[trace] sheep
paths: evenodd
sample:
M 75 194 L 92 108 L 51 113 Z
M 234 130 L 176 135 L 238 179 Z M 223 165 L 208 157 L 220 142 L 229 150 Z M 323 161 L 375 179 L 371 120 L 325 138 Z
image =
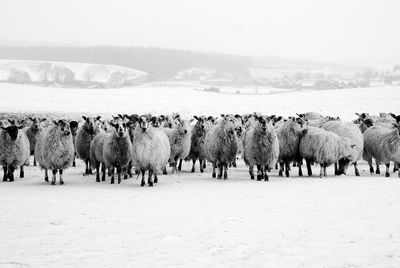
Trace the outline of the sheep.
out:
M 223 174 L 224 179 L 228 178 L 227 172 L 228 166 L 231 163 L 235 160 L 237 151 L 237 136 L 235 130 L 235 126 L 236 120 L 233 116 L 227 115 L 221 115 L 221 119 L 214 125 L 206 135 L 204 143 L 204 147 L 205 151 L 206 159 L 213 164 L 213 168 L 212 177 L 215 178 L 216 174 L 215 170 L 218 165 L 219 169 L 218 179 L 221 179 Z
M 187 161 L 192 160 L 192 166 L 191 173 L 195 172 L 195 163 L 198 158 L 200 165 L 200 172 L 203 173 L 205 166 L 205 161 L 206 155 L 205 157 L 204 143 L 205 137 L 207 133 L 211 127 L 213 118 L 211 116 L 207 118 L 204 116 L 193 116 L 196 120 L 196 125 L 192 126 L 190 131 L 191 133 L 191 141 L 190 150 L 188 156 L 184 159 Z
M 297 115 L 304 120 L 319 120 L 323 118 L 324 117 L 320 114 L 316 112 L 306 112 L 308 113 L 298 114 Z
M 390 128 L 382 126 L 373 126 L 369 128 L 363 133 L 364 141 L 364 153 L 363 157 L 368 163 L 370 167 L 370 173 L 373 173 L 374 171 L 372 164 L 372 158 L 374 158 L 376 162 L 377 169 L 375 174 L 380 174 L 379 163 L 384 163 L 386 166 L 386 171 L 385 176 L 388 177 L 390 176 L 389 169 L 390 165 L 390 161 L 393 161 L 395 164 L 400 162 L 400 142 L 398 125 L 395 125 L 398 127 Z M 399 176 L 400 178 L 400 171 Z
M 283 176 L 284 167 L 286 169 L 285 174 L 288 178 L 290 175 L 290 163 L 299 160 L 299 146 L 300 140 L 302 136 L 307 133 L 308 129 L 303 128 L 303 121 L 300 120 L 299 123 L 294 117 L 281 124 L 281 126 L 275 130 L 278 137 L 279 143 L 279 154 L 278 161 L 280 164 L 279 176 Z M 302 176 L 301 169 L 299 169 L 299 176 Z
M 351 154 L 350 149 L 355 145 L 351 145 L 349 139 L 341 137 L 334 133 L 329 131 L 311 126 L 307 126 L 308 130 L 306 134 L 300 139 L 299 149 L 299 153 L 302 158 L 306 159 L 308 174 L 310 176 L 312 176 L 312 172 L 310 162 L 320 163 L 320 177 L 323 178 L 326 174 L 326 167 L 336 162 L 340 159 L 345 158 L 349 158 Z M 299 161 L 299 169 L 301 169 L 301 164 Z
M 185 159 L 188 155 L 190 151 L 191 139 L 191 135 L 188 124 L 187 120 L 178 119 L 175 123 L 176 125 L 172 128 L 161 128 L 168 137 L 169 139 L 171 152 L 170 150 L 170 157 L 169 161 L 172 166 L 172 173 L 176 172 L 177 166 L 177 161 L 180 159 L 178 169 L 180 172 L 182 163 L 182 159 Z M 166 167 L 163 168 L 163 173 L 166 174 Z
M 46 118 L 41 118 L 43 119 L 37 118 L 29 117 L 29 121 L 30 119 L 32 122 L 30 126 L 25 129 L 25 133 L 28 138 L 30 145 L 30 155 L 34 155 L 34 151 L 36 142 L 36 139 L 40 133 L 41 129 L 40 123 L 46 121 Z M 36 166 L 36 160 L 34 156 L 34 160 L 33 165 Z
M 122 182 L 121 181 L 121 174 L 123 170 L 127 168 L 128 165 L 131 160 L 132 148 L 132 144 L 130 140 L 126 125 L 121 119 L 115 123 L 110 122 L 110 126 L 114 128 L 112 132 L 106 134 L 104 139 L 102 151 L 105 168 L 111 172 L 111 184 L 115 183 L 114 182 L 114 169 L 116 169 L 118 176 L 118 183 Z M 97 178 L 99 169 L 97 164 Z
M 244 139 L 244 159 L 245 163 L 249 166 L 249 170 L 250 178 L 254 180 L 254 173 L 253 169 L 256 164 L 258 171 L 257 176 L 257 180 L 263 180 L 268 181 L 269 179 L 267 172 L 267 170 L 274 166 L 278 160 L 279 150 L 279 142 L 274 127 L 269 123 L 269 119 L 264 116 L 256 116 L 257 123 L 246 132 Z
M 90 166 L 90 144 L 92 140 L 100 131 L 96 121 L 100 120 L 101 116 L 95 118 L 91 118 L 83 116 L 82 117 L 86 122 L 78 129 L 75 142 L 76 146 L 76 151 L 79 158 L 85 162 L 85 171 L 84 175 L 93 174 Z
M 132 148 L 132 156 L 133 164 L 142 174 L 141 186 L 145 186 L 145 173 L 148 169 L 148 182 L 149 186 L 153 186 L 152 176 L 154 173 L 154 183 L 158 182 L 157 172 L 162 169 L 162 167 L 166 165 L 170 157 L 170 143 L 166 134 L 160 128 L 154 128 L 150 123 L 155 120 L 155 117 L 151 118 L 148 116 L 133 117 L 137 125 L 135 126 Z
M 30 148 L 29 141 L 27 137 L 24 132 L 19 130 L 24 129 L 24 126 L 19 126 L 12 124 L 6 127 L 2 126 L 0 133 L 0 163 L 3 167 L 4 172 L 3 181 L 14 181 L 14 170 L 20 166 L 20 178 L 24 178 L 24 171 L 23 166 L 29 162 L 30 152 Z
M 68 168 L 72 164 L 74 157 L 74 146 L 69 124 L 64 120 L 60 120 L 58 121 L 53 121 L 54 125 L 44 130 L 37 141 L 35 149 L 35 157 L 36 157 L 40 167 L 45 170 L 45 181 L 48 182 L 48 170 L 50 169 L 53 175 L 52 178 L 51 185 L 55 185 L 57 170 L 59 173 L 59 181 L 60 185 L 64 185 L 63 176 L 63 170 Z
M 339 169 L 337 169 L 337 164 L 335 164 L 335 175 L 339 175 L 343 174 L 346 175 L 347 168 L 350 164 L 354 164 L 355 175 L 360 176 L 357 166 L 357 161 L 361 159 L 363 154 L 364 146 L 364 142 L 362 133 L 360 129 L 354 124 L 349 122 L 337 121 L 329 121 L 322 124 L 322 128 L 328 131 L 335 133 L 341 137 L 348 138 L 353 146 L 350 151 L 350 158 L 343 158 L 339 160 Z
M 72 138 L 73 138 L 74 148 L 75 154 L 74 152 L 74 157 L 72 165 L 74 168 L 76 165 L 76 161 L 75 163 L 76 155 L 76 138 L 77 132 L 79 125 L 77 121 L 72 120 L 72 121 L 69 122 Z
M 100 182 L 99 170 L 101 164 L 102 172 L 102 176 L 101 181 L 105 181 L 106 168 L 105 167 L 103 156 L 103 149 L 105 138 L 107 137 L 107 133 L 103 132 L 96 135 L 91 142 L 90 149 L 90 155 L 91 167 L 96 169 L 96 182 Z

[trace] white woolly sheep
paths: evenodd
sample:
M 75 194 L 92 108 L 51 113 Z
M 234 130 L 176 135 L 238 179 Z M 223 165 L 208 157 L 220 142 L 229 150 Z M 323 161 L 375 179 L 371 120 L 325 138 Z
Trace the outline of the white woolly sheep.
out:
M 385 176 L 388 177 L 390 176 L 389 170 L 390 164 L 390 160 L 396 163 L 400 163 L 400 141 L 399 132 L 398 128 L 390 128 L 379 126 L 372 126 L 366 130 L 363 134 L 364 140 L 364 153 L 363 157 L 368 163 L 370 167 L 370 172 L 373 173 L 372 158 L 374 158 L 376 162 L 377 170 L 377 174 L 380 174 L 379 167 L 379 163 L 384 163 L 386 166 L 386 171 Z
M 353 123 L 340 121 L 330 121 L 322 124 L 322 128 L 328 131 L 335 133 L 341 137 L 348 138 L 352 146 L 350 150 L 350 156 L 347 158 L 343 158 L 339 160 L 339 170 L 335 162 L 335 175 L 339 175 L 343 174 L 346 175 L 347 168 L 350 164 L 354 164 L 355 174 L 356 176 L 360 176 L 357 166 L 357 162 L 362 158 L 364 147 L 364 141 L 362 133 L 359 127 Z
M 181 170 L 181 164 L 182 164 L 181 160 L 186 158 L 190 152 L 191 138 L 191 134 L 189 128 L 188 121 L 180 119 L 175 121 L 175 125 L 171 128 L 161 128 L 168 137 L 170 144 L 170 157 L 169 162 L 172 166 L 172 173 L 176 172 L 177 166 L 177 161 L 180 160 L 178 170 Z M 163 173 L 166 174 L 166 169 L 164 166 Z
M 170 145 L 168 137 L 163 131 L 158 128 L 154 128 L 151 124 L 152 119 L 156 120 L 155 117 L 151 118 L 148 116 L 142 116 L 140 117 L 133 117 L 137 124 L 135 128 L 132 146 L 132 156 L 133 164 L 142 174 L 141 186 L 145 186 L 145 173 L 148 169 L 148 182 L 149 186 L 153 186 L 152 174 L 154 174 L 154 183 L 158 182 L 157 174 L 167 163 L 170 157 Z
M 308 126 L 308 130 L 306 134 L 300 139 L 299 150 L 300 156 L 306 160 L 308 173 L 309 176 L 312 176 L 311 162 L 320 163 L 320 177 L 323 178 L 326 174 L 326 167 L 336 162 L 340 159 L 345 158 L 349 158 L 351 153 L 350 150 L 352 145 L 350 143 L 349 139 L 341 137 L 334 133 L 326 130 L 310 126 Z M 299 169 L 301 169 L 301 164 L 299 164 Z
M 54 126 L 50 127 L 43 131 L 36 143 L 35 153 L 39 166 L 43 169 L 45 169 L 45 181 L 48 182 L 48 170 L 51 170 L 53 175 L 52 178 L 51 185 L 55 185 L 57 170 L 59 173 L 59 181 L 60 185 L 64 185 L 63 176 L 63 170 L 68 168 L 72 164 L 74 157 L 74 146 L 69 124 L 64 120 L 60 120 L 58 121 L 53 121 Z
M 214 125 L 206 135 L 204 144 L 206 159 L 213 164 L 213 168 L 212 177 L 215 178 L 216 174 L 215 170 L 218 165 L 219 171 L 218 178 L 221 179 L 223 173 L 224 179 L 227 179 L 228 177 L 227 173 L 228 165 L 234 162 L 237 152 L 237 137 L 236 133 L 235 128 L 236 119 L 232 116 L 228 115 L 221 115 L 221 119 Z
M 23 166 L 29 162 L 30 151 L 29 140 L 23 131 L 19 131 L 24 127 L 22 126 L 11 125 L 7 127 L 3 126 L 0 132 L 0 163 L 3 167 L 4 172 L 3 181 L 14 181 L 14 170 L 20 166 L 20 178 L 24 178 L 24 171 Z
M 106 170 L 104 161 L 103 156 L 103 147 L 106 136 L 107 137 L 108 133 L 102 132 L 95 136 L 91 142 L 90 149 L 90 153 L 91 167 L 96 169 L 96 182 L 100 182 L 100 177 L 99 173 L 100 169 L 100 164 L 101 166 L 102 172 L 102 176 L 101 181 L 105 181 Z
M 101 116 L 95 118 L 91 118 L 83 116 L 81 117 L 86 121 L 78 130 L 75 142 L 76 146 L 76 151 L 79 158 L 85 162 L 85 175 L 92 174 L 92 171 L 90 165 L 90 145 L 93 138 L 98 134 L 100 130 L 97 121 L 100 120 Z
M 292 118 L 282 123 L 280 127 L 276 129 L 276 133 L 278 137 L 279 143 L 279 154 L 278 161 L 280 164 L 279 176 L 283 176 L 283 172 L 285 168 L 285 174 L 288 178 L 290 175 L 290 163 L 299 160 L 299 145 L 301 137 L 309 130 L 302 127 L 304 121 L 297 122 L 295 118 Z M 299 169 L 299 176 L 302 176 L 301 169 Z
M 279 142 L 274 127 L 269 122 L 268 117 L 258 116 L 256 118 L 258 122 L 246 132 L 244 139 L 244 161 L 249 167 L 250 178 L 254 180 L 254 165 L 256 165 L 258 170 L 257 176 L 257 180 L 261 180 L 263 179 L 268 182 L 269 178 L 267 174 L 267 170 L 273 167 L 276 163 L 278 159 L 279 151 Z
M 29 126 L 25 129 L 25 133 L 28 138 L 30 145 L 30 155 L 34 155 L 35 146 L 37 137 L 40 135 L 40 131 L 42 130 L 42 127 L 40 123 L 46 121 L 46 118 L 41 118 L 43 119 L 37 118 L 29 117 L 29 121 L 30 119 L 32 122 L 30 126 Z M 35 167 L 36 165 L 36 159 L 34 156 L 34 161 L 33 163 Z

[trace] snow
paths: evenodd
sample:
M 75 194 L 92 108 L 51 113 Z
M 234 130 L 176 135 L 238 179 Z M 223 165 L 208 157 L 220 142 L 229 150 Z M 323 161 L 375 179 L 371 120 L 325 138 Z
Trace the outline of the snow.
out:
M 360 164 L 361 177 L 353 177 L 354 171 L 351 167 L 348 176 L 334 177 L 332 167 L 328 169 L 328 177 L 324 179 L 295 176 L 298 168 L 293 168 L 291 178 L 279 178 L 274 169 L 268 182 L 250 181 L 247 169 L 240 160 L 238 168 L 230 168 L 227 181 L 211 178 L 209 165 L 204 173 L 190 173 L 190 163 L 185 163 L 181 173 L 160 177 L 160 182 L 154 187 L 140 187 L 140 180 L 130 179 L 119 184 L 96 183 L 94 176 L 83 176 L 84 164 L 78 160 L 78 166 L 65 171 L 65 186 L 51 186 L 43 181 L 43 174 L 38 167 L 29 166 L 25 168 L 25 178 L 12 183 L 0 183 L 0 267 L 327 267 L 400 267 L 400 180 L 395 173 L 389 178 L 370 174 L 366 164 Z M 152 111 L 156 113 L 178 111 L 188 115 L 196 113 L 215 114 L 222 112 L 240 113 L 254 111 L 287 115 L 312 110 L 342 117 L 347 120 L 353 119 L 354 112 L 367 111 L 375 114 L 382 111 L 400 112 L 398 106 L 400 95 L 399 87 L 300 92 L 270 95 L 246 96 L 200 92 L 187 88 L 156 88 L 146 87 L 106 90 L 84 90 L 44 88 L 0 84 L 0 106 L 2 111 L 46 111 L 107 113 Z M 315 167 L 314 174 L 319 174 Z

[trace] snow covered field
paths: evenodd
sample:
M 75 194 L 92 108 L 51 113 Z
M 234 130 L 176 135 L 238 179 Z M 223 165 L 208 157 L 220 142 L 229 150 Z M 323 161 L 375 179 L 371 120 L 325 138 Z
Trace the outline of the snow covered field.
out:
M 51 186 L 43 182 L 43 173 L 35 166 L 26 167 L 25 179 L 18 179 L 13 183 L 0 183 L 0 268 L 5 267 L 315 267 L 338 268 L 369 267 L 400 267 L 400 180 L 395 173 L 390 179 L 379 175 L 370 176 L 366 165 L 360 165 L 361 177 L 353 177 L 354 171 L 351 167 L 348 176 L 334 177 L 332 167 L 328 170 L 329 178 L 279 178 L 274 170 L 269 182 L 251 181 L 242 161 L 237 168 L 230 169 L 228 181 L 212 179 L 209 166 L 204 174 L 190 172 L 189 162 L 183 166 L 184 171 L 175 175 L 160 176 L 160 183 L 153 187 L 140 187 L 136 178 L 123 181 L 121 185 L 95 182 L 94 176 L 83 177 L 83 164 L 78 161 L 78 166 L 65 171 L 65 186 Z M 338 115 L 347 120 L 354 118 L 354 112 L 366 111 L 373 113 L 388 111 L 400 113 L 400 87 L 324 91 L 253 96 L 243 96 L 198 92 L 185 88 L 131 88 L 107 90 L 92 89 L 82 90 L 27 87 L 0 83 L 0 111 L 24 112 L 29 111 L 89 112 L 103 114 L 152 112 L 157 113 L 181 112 L 186 115 L 197 114 L 241 113 L 254 111 L 287 115 L 312 110 L 332 115 Z M 292 174 L 297 175 L 297 168 L 293 168 Z

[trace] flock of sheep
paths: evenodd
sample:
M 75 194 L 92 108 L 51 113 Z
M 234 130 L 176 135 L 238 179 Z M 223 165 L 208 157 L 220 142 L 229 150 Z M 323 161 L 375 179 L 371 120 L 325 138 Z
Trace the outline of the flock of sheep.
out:
M 71 165 L 75 166 L 75 156 L 79 157 L 85 164 L 85 175 L 92 174 L 92 170 L 96 170 L 96 182 L 105 181 L 107 173 L 111 178 L 111 183 L 115 182 L 115 172 L 119 183 L 136 173 L 142 175 L 141 186 L 146 185 L 145 174 L 147 170 L 147 182 L 149 187 L 158 182 L 159 173 L 167 174 L 167 163 L 172 169 L 172 173 L 181 170 L 182 162 L 191 160 L 193 164 L 191 171 L 195 173 L 195 163 L 199 161 L 200 172 L 204 172 L 206 161 L 212 164 L 212 177 L 228 179 L 228 166 L 236 167 L 236 160 L 241 156 L 249 169 L 250 178 L 255 179 L 254 165 L 257 169 L 256 180 L 268 180 L 268 173 L 274 168 L 279 168 L 279 176 L 290 176 L 291 164 L 298 167 L 298 174 L 302 177 L 302 165 L 305 160 L 308 175 L 312 176 L 311 164 L 320 164 L 320 178 L 326 176 L 326 167 L 335 164 L 335 175 L 346 174 L 348 167 L 353 163 L 356 177 L 360 175 L 356 163 L 363 158 L 370 165 L 370 172 L 374 173 L 372 158 L 376 161 L 376 174 L 380 173 L 379 164 L 384 163 L 386 167 L 385 175 L 390 176 L 390 162 L 394 163 L 393 173 L 397 170 L 400 157 L 399 116 L 389 113 L 382 113 L 378 116 L 371 116 L 367 113 L 357 114 L 357 118 L 351 122 L 345 122 L 337 118 L 326 116 L 314 112 L 310 112 L 293 117 L 269 116 L 256 113 L 243 115 L 195 116 L 189 120 L 185 120 L 178 114 L 154 116 L 150 115 L 118 115 L 109 120 L 102 120 L 101 116 L 93 117 L 82 116 L 81 122 L 70 120 L 53 120 L 35 117 L 17 118 L 9 116 L 0 121 L 0 163 L 3 167 L 4 173 L 3 181 L 14 181 L 14 170 L 20 167 L 20 178 L 24 178 L 24 166 L 29 164 L 30 155 L 34 155 L 34 165 L 38 164 L 45 172 L 45 181 L 49 181 L 48 170 L 52 172 L 51 184 L 55 186 L 57 173 L 59 173 L 59 183 L 64 184 L 63 171 Z

